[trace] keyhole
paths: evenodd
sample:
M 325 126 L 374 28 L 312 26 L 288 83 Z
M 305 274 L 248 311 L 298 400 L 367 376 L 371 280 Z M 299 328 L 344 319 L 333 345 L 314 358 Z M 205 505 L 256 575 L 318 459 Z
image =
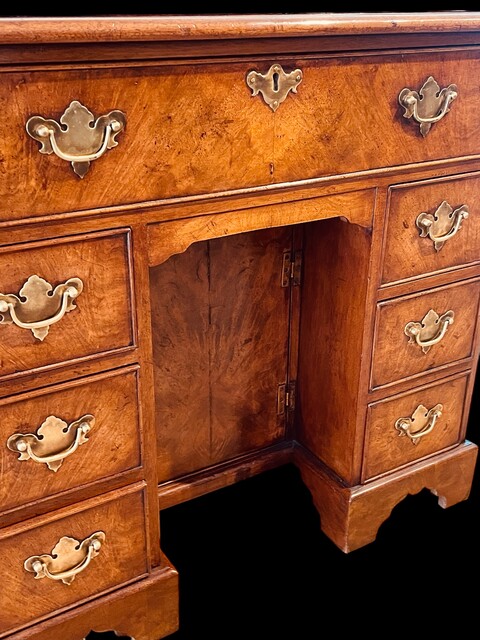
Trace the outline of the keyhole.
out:
M 274 72 L 272 77 L 273 79 L 273 90 L 276 92 L 278 92 L 278 86 L 279 74 L 276 72 Z

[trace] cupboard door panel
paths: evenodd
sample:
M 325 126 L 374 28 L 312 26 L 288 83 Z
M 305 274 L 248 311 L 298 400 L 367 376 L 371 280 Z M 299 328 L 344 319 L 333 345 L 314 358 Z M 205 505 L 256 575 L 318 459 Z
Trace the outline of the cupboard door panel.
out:
M 151 270 L 152 323 L 154 348 L 159 481 L 166 480 L 274 443 L 284 436 L 284 416 L 277 415 L 277 386 L 286 382 L 288 346 L 290 288 L 281 286 L 283 252 L 292 249 L 292 229 L 287 227 L 237 235 L 194 244 L 184 253 Z

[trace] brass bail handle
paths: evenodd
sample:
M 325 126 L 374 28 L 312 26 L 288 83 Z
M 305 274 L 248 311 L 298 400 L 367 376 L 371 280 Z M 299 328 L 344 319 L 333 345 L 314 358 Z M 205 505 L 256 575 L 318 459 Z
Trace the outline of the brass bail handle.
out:
M 18 460 L 22 461 L 31 460 L 36 463 L 45 465 L 52 471 L 56 473 L 65 459 L 75 453 L 80 446 L 88 442 L 88 435 L 95 423 L 95 417 L 89 414 L 83 416 L 69 425 L 64 421 L 52 415 L 47 417 L 35 433 L 14 433 L 7 440 L 7 449 L 19 454 Z
M 75 173 L 82 179 L 89 170 L 90 163 L 104 155 L 106 151 L 118 145 L 116 137 L 126 126 L 126 115 L 117 109 L 97 118 L 83 105 L 78 101 L 74 99 L 61 117 L 59 122 L 36 115 L 29 118 L 26 124 L 27 133 L 41 145 L 39 151 L 43 154 L 54 154 L 63 160 L 70 162 Z
M 36 275 L 31 275 L 19 291 L 19 295 L 0 293 L 0 324 L 14 324 L 20 328 L 31 330 L 36 339 L 43 341 L 48 333 L 50 326 L 58 322 L 69 312 L 76 308 L 74 301 L 83 291 L 83 281 L 78 278 L 71 278 L 53 289 L 52 285 L 42 278 Z
M 444 405 L 440 404 L 435 405 L 432 409 L 428 410 L 425 406 L 421 404 L 415 410 L 412 416 L 398 419 L 395 424 L 395 428 L 399 431 L 399 436 L 407 436 L 415 446 L 419 442 L 421 438 L 432 432 L 438 420 L 442 415 Z
M 99 553 L 106 538 L 104 531 L 98 531 L 81 541 L 67 536 L 61 538 L 50 554 L 45 554 L 38 556 L 32 556 L 26 559 L 24 563 L 25 570 L 35 574 L 35 579 L 41 579 L 46 578 L 55 581 L 60 581 L 67 585 L 71 584 L 77 575 L 85 570 Z
M 440 316 L 431 308 L 424 317 L 421 322 L 412 321 L 407 323 L 404 329 L 404 333 L 410 338 L 410 342 L 416 343 L 426 355 L 431 347 L 442 341 L 446 334 L 448 328 L 454 321 L 454 313 L 451 309 Z
M 400 105 L 404 108 L 404 112 L 403 116 L 408 119 L 413 118 L 413 120 L 419 124 L 420 131 L 423 137 L 428 134 L 433 124 L 439 122 L 449 111 L 452 103 L 458 96 L 458 89 L 455 84 L 451 84 L 447 87 L 442 89 L 434 78 L 430 75 L 419 91 L 406 88 L 402 89 L 398 97 Z
M 420 233 L 420 237 L 427 237 L 432 241 L 436 251 L 440 251 L 446 242 L 455 236 L 461 228 L 462 222 L 469 217 L 469 210 L 467 206 L 463 205 L 454 210 L 446 201 L 443 201 L 433 214 L 424 212 L 420 213 L 416 219 L 416 226 Z

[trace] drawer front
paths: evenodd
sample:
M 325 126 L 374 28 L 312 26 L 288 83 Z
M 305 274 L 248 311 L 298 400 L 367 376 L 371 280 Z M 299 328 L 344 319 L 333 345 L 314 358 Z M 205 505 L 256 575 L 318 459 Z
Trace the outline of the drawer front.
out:
M 273 123 L 271 111 L 259 101 L 251 99 L 245 80 L 248 64 L 229 63 L 223 64 L 160 66 L 38 71 L 28 71 L 1 75 L 0 104 L 8 108 L 10 123 L 0 124 L 3 146 L 8 155 L 5 192 L 8 203 L 3 201 L 1 217 L 20 218 L 88 208 L 116 205 L 265 184 L 271 181 L 271 163 L 273 159 Z M 55 154 L 40 154 L 40 144 L 26 133 L 26 123 L 32 117 L 38 115 L 58 122 L 72 101 L 78 101 L 97 118 L 119 109 L 125 116 L 126 124 L 116 137 L 117 146 L 108 150 L 91 164 L 83 180 L 76 175 L 70 163 Z
M 0 531 L 0 554 L 3 570 L 2 590 L 0 590 L 0 633 L 16 629 L 62 609 L 101 594 L 146 574 L 148 570 L 143 487 L 138 485 L 77 506 L 68 510 Z M 52 551 L 57 557 L 52 562 Z
M 233 61 L 211 64 L 177 64 L 173 66 L 146 66 L 57 70 L 20 71 L 3 74 L 0 95 L 4 115 L 0 128 L 4 152 L 4 172 L 3 220 L 182 196 L 218 192 L 425 161 L 478 153 L 479 116 L 476 81 L 480 68 L 477 50 L 463 51 L 367 55 L 363 56 Z M 432 76 L 442 90 L 456 84 L 458 98 L 447 104 L 434 102 L 435 114 L 445 108 L 445 114 L 424 136 L 415 117 L 406 118 L 398 97 L 405 88 L 419 93 L 428 78 Z M 276 88 L 284 100 L 273 109 L 262 98 Z M 281 93 L 291 82 L 282 78 L 298 70 L 302 73 L 291 78 L 297 92 Z M 260 74 L 253 85 L 246 82 L 251 72 Z M 93 157 L 92 161 L 75 162 L 75 158 Z M 70 122 L 74 134 L 64 133 Z M 281 72 L 274 75 L 278 64 Z
M 475 106 L 477 90 L 475 76 L 480 70 L 480 63 L 477 52 L 405 53 L 400 56 L 388 55 L 320 59 L 315 61 L 297 61 L 295 65 L 304 70 L 303 79 L 296 96 L 287 100 L 279 107 L 276 124 L 275 177 L 279 182 L 326 175 L 333 175 L 478 153 L 478 131 L 480 116 Z M 405 110 L 399 103 L 399 95 L 405 88 L 419 93 L 430 75 L 442 90 L 455 83 L 458 95 L 443 118 L 433 125 L 425 137 L 420 131 L 420 125 L 412 118 L 404 118 Z
M 382 283 L 385 284 L 434 273 L 447 269 L 480 262 L 480 211 L 477 206 L 480 195 L 480 174 L 467 177 L 445 180 L 437 180 L 395 187 L 390 190 L 390 204 L 387 222 Z
M 461 439 L 464 404 L 468 380 L 468 374 L 448 381 L 417 389 L 413 392 L 371 404 L 368 410 L 365 457 L 362 477 L 364 481 L 441 451 L 458 443 Z
M 479 278 L 458 284 L 441 287 L 418 294 L 403 297 L 379 304 L 377 308 L 372 369 L 371 386 L 375 388 L 425 373 L 455 362 L 470 358 L 473 352 L 473 342 L 478 314 L 480 283 Z
M 130 285 L 129 232 L 110 232 L 58 239 L 0 249 L 0 301 L 2 317 L 0 324 L 0 378 L 118 350 L 133 345 L 132 294 Z
M 0 514 L 16 507 L 100 480 L 111 477 L 141 465 L 140 430 L 137 394 L 137 369 L 132 367 L 125 370 L 118 370 L 10 397 L 0 401 L 0 444 L 5 453 L 0 456 Z

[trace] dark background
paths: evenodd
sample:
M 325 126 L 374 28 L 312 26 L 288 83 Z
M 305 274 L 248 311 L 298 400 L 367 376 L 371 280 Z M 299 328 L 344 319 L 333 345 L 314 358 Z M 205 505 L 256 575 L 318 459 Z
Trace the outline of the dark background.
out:
M 370 638 L 408 635 L 408 640 L 429 639 L 452 634 L 459 640 L 478 636 L 478 576 L 480 568 L 479 523 L 480 499 L 480 469 L 478 464 L 469 500 L 445 510 L 439 507 L 435 496 L 425 490 L 402 501 L 380 528 L 375 542 L 345 555 L 321 532 L 319 517 L 295 467 L 286 466 L 170 509 L 161 515 L 162 549 L 180 573 L 180 630 L 168 640 L 247 640 L 283 638 L 305 640 L 361 634 Z M 280 13 L 370 11 L 404 12 L 417 11 L 480 10 L 480 2 L 460 5 L 440 1 L 420 4 L 390 3 L 379 9 L 378 3 L 339 3 L 341 10 L 324 3 L 228 3 L 228 13 Z M 109 3 L 84 0 L 49 13 L 43 4 L 27 8 L 22 4 L 17 14 L 9 5 L 0 10 L 0 16 L 84 16 L 175 13 L 172 6 L 168 12 L 157 3 L 135 2 L 128 13 Z M 477 379 L 467 433 L 469 439 L 480 445 L 480 384 Z M 90 633 L 87 640 L 113 640 L 117 635 Z M 225 13 L 224 6 L 212 11 L 200 6 L 186 13 Z
M 168 640 L 247 640 L 283 638 L 299 640 L 352 636 L 360 632 L 370 638 L 405 636 L 410 640 L 444 637 L 453 630 L 453 637 L 461 640 L 478 636 L 478 580 L 480 567 L 479 522 L 480 498 L 480 469 L 478 464 L 469 500 L 445 509 L 440 508 L 434 495 L 426 490 L 404 499 L 380 528 L 375 542 L 345 555 L 321 532 L 319 517 L 295 467 L 287 465 L 170 509 L 162 513 L 162 548 L 180 573 L 180 630 Z M 479 409 L 479 384 L 477 380 L 467 434 L 470 440 L 480 444 Z M 87 640 L 113 640 L 113 636 L 91 634 Z

